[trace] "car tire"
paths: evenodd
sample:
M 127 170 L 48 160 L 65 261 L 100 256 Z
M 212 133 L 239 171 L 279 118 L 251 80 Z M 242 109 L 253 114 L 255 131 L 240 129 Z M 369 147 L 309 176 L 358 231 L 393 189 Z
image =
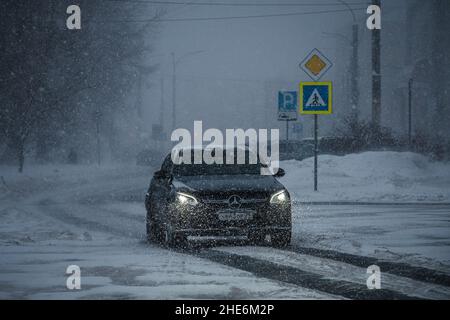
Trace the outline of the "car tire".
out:
M 175 246 L 176 242 L 176 238 L 175 235 L 172 230 L 172 226 L 170 224 L 166 224 L 163 228 L 161 234 L 161 240 L 163 244 L 167 247 L 171 247 Z
M 181 233 L 176 233 L 172 231 L 172 227 L 170 225 L 166 225 L 163 231 L 161 232 L 162 236 L 162 243 L 167 247 L 173 247 L 182 248 L 186 247 L 187 242 L 187 238 Z
M 161 241 L 161 234 L 160 229 L 154 218 L 154 210 L 150 204 L 148 212 L 147 210 L 146 223 L 146 231 L 147 241 L 149 242 L 156 243 L 160 243 Z
M 291 231 L 287 231 L 289 232 L 280 232 L 275 234 L 271 236 L 271 245 L 274 247 L 281 248 L 289 246 L 291 241 Z
M 149 217 L 149 213 L 147 213 L 146 224 L 146 238 L 148 242 L 155 242 L 156 238 L 155 229 L 155 225 L 151 218 Z

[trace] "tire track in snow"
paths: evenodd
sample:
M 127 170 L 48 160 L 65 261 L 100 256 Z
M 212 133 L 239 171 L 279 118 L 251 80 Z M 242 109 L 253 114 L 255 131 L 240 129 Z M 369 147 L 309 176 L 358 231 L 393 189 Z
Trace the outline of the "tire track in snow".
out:
M 368 276 L 366 266 L 360 267 L 343 262 L 333 260 L 294 252 L 287 250 L 282 250 L 266 246 L 260 247 L 247 246 L 231 247 L 226 246 L 215 248 L 214 250 L 241 255 L 274 263 L 278 265 L 285 265 L 300 269 L 309 272 L 318 274 L 328 279 L 348 281 L 365 286 Z M 450 296 L 450 288 L 443 286 L 432 284 L 394 275 L 381 271 L 381 287 L 405 294 L 409 296 L 425 299 L 448 299 Z
M 117 236 L 126 237 L 130 237 L 130 232 L 123 229 L 123 225 L 118 226 L 118 227 L 107 224 L 82 217 L 76 214 L 72 211 L 68 212 L 63 206 L 55 204 L 49 203 L 48 204 L 48 200 L 38 204 L 40 205 L 38 207 L 42 214 L 67 224 L 72 225 L 80 229 L 97 231 Z
M 407 300 L 415 298 L 393 290 L 386 289 L 370 290 L 364 285 L 348 281 L 341 280 L 329 279 L 319 274 L 302 270 L 298 268 L 290 266 L 277 264 L 269 261 L 254 258 L 247 256 L 209 249 L 209 250 L 190 251 L 192 255 L 235 268 L 250 272 L 257 276 L 300 286 L 309 289 L 316 290 L 351 299 L 364 300 L 392 299 L 397 300 Z M 184 250 L 180 250 L 180 252 L 189 253 L 189 251 Z
M 356 266 L 366 268 L 371 265 L 375 265 L 379 266 L 382 272 L 409 278 L 415 280 L 450 287 L 450 275 L 439 271 L 418 266 L 413 266 L 405 263 L 397 262 L 385 261 L 370 257 L 357 255 L 335 251 L 333 250 L 319 249 L 308 247 L 294 246 L 291 248 L 285 250 L 298 253 L 342 262 Z

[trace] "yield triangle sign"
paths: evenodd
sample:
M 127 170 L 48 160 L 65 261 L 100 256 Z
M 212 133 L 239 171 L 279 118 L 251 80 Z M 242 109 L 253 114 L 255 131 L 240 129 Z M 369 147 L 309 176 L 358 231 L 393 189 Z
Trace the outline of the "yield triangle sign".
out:
M 325 106 L 327 105 L 319 93 L 317 89 L 314 89 L 312 92 L 305 105 L 306 107 L 310 107 Z

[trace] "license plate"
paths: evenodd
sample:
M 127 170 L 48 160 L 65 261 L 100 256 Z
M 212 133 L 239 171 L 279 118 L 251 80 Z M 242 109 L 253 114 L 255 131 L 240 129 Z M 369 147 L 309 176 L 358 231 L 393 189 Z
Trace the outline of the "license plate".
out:
M 253 214 L 250 212 L 226 212 L 222 213 L 219 213 L 219 220 L 223 221 L 227 221 L 246 220 L 250 220 L 253 218 Z

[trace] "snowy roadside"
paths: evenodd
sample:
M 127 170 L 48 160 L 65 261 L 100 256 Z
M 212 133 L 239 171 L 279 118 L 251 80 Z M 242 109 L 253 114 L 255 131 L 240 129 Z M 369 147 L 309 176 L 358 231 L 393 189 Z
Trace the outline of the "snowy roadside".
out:
M 286 170 L 286 176 L 279 180 L 286 185 L 294 201 L 293 212 L 294 241 L 300 245 L 378 258 L 390 261 L 399 261 L 450 272 L 450 179 L 450 163 L 434 162 L 421 155 L 408 152 L 367 152 L 342 156 L 319 155 L 319 192 L 313 192 L 313 158 L 302 161 L 283 161 L 280 166 Z M 367 202 L 375 205 L 366 206 Z
M 408 152 L 368 152 L 343 156 L 319 155 L 319 192 L 313 192 L 313 158 L 309 158 L 302 161 L 290 160 L 281 162 L 280 166 L 286 171 L 286 176 L 280 179 L 290 192 L 294 201 L 305 203 L 312 202 L 363 202 L 408 203 L 450 203 L 450 163 L 435 162 L 421 155 Z M 116 180 L 121 177 L 132 179 L 145 177 L 149 181 L 154 170 L 147 167 L 116 165 L 104 166 L 34 165 L 25 168 L 25 172 L 21 174 L 17 173 L 16 168 L 8 166 L 0 166 L 0 200 L 7 200 L 18 199 L 30 196 L 37 190 L 41 191 L 50 190 L 56 186 L 64 185 L 68 187 L 79 185 L 84 186 L 96 181 Z
M 134 179 L 137 177 L 147 175 L 149 180 L 152 172 L 148 167 L 141 167 L 130 165 L 105 165 L 101 166 L 91 165 L 68 165 L 59 164 L 55 165 L 32 165 L 26 166 L 23 173 L 17 173 L 17 167 L 0 165 L 0 200 L 7 201 L 17 201 L 32 197 L 36 194 L 40 195 L 44 192 L 51 193 L 61 188 L 68 189 L 79 186 L 81 188 L 92 185 L 98 181 L 105 182 L 109 180 L 113 182 L 120 178 L 125 179 Z
M 409 264 L 442 271 L 450 274 L 450 205 L 406 205 L 402 206 L 382 205 L 373 206 L 357 205 L 305 205 L 293 206 L 293 245 L 304 247 L 309 247 L 370 257 L 386 261 L 401 262 Z
M 286 171 L 286 176 L 280 179 L 290 192 L 294 201 L 305 202 L 364 202 L 387 203 L 450 203 L 450 163 L 434 162 L 421 155 L 408 152 L 368 152 L 343 156 L 320 155 L 318 160 L 319 192 L 313 192 L 313 158 L 309 158 L 302 161 L 290 160 L 281 162 L 280 166 Z

